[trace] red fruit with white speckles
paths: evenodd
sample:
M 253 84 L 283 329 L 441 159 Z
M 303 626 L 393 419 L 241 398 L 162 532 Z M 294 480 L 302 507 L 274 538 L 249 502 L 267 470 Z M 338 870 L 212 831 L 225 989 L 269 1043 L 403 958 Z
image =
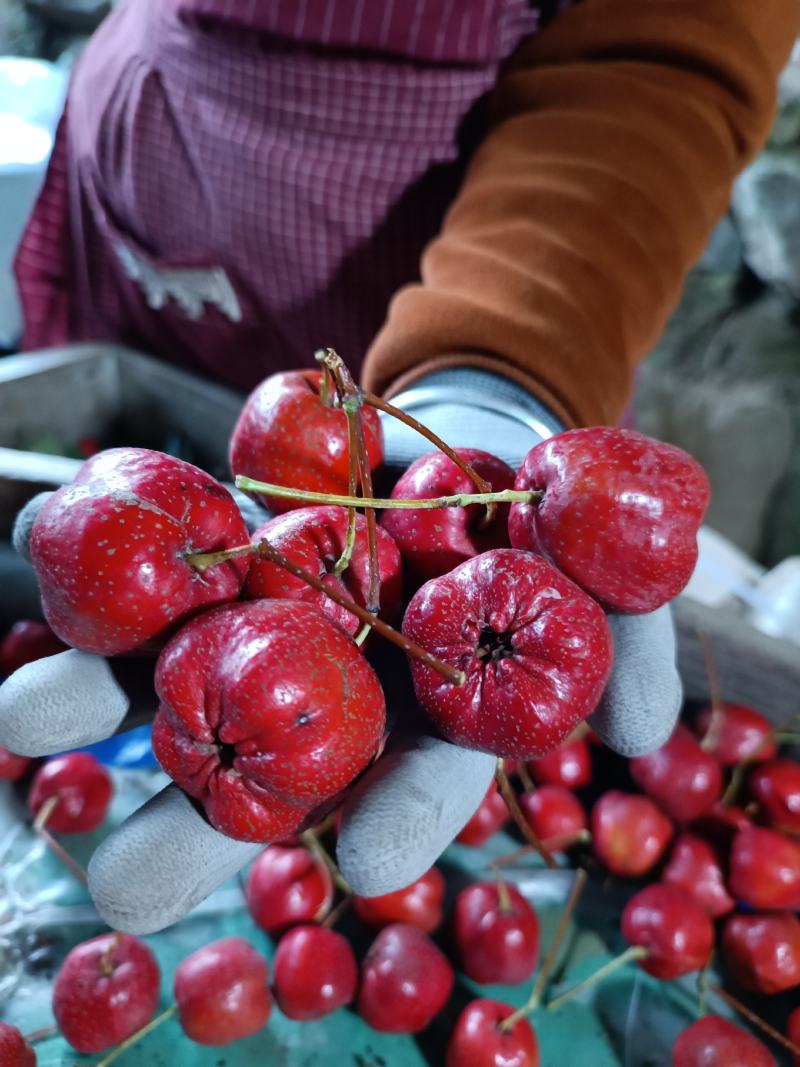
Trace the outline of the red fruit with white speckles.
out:
M 657 883 L 644 888 L 630 900 L 623 911 L 621 924 L 622 934 L 630 944 L 644 947 L 649 954 L 638 962 L 645 971 L 662 980 L 670 980 L 702 968 L 708 961 L 713 946 L 714 930 L 710 917 L 687 893 L 673 886 Z
M 322 371 L 288 371 L 269 376 L 250 394 L 239 417 L 230 441 L 229 460 L 233 474 L 309 491 L 346 495 L 348 489 L 349 461 L 347 415 L 340 406 L 326 406 L 320 396 Z M 361 410 L 368 461 L 373 470 L 383 461 L 382 434 L 378 414 L 374 408 L 364 405 Z M 281 513 L 303 506 L 302 501 L 259 496 L 255 498 L 274 513 Z
M 1 746 L 0 747 L 0 780 L 15 781 L 19 780 L 23 776 L 34 761 L 28 757 L 18 755 Z
M 686 452 L 633 431 L 603 426 L 566 431 L 538 444 L 526 456 L 516 478 L 515 489 L 545 492 L 539 504 L 512 504 L 509 520 L 510 539 L 513 546 L 542 553 L 570 578 L 610 610 L 619 613 L 647 613 L 674 599 L 689 581 L 697 559 L 696 535 L 708 504 L 710 492 L 707 476 L 700 465 Z
M 498 506 L 490 523 L 485 526 L 486 508 L 480 505 L 457 508 L 404 510 L 385 510 L 381 522 L 397 542 L 407 568 L 418 584 L 447 573 L 464 561 L 491 549 L 508 546 L 508 505 Z M 392 499 L 418 499 L 477 492 L 475 484 L 447 455 L 438 450 L 418 458 L 400 477 L 391 494 Z M 515 472 L 500 459 L 483 450 L 460 448 L 455 452 L 497 492 L 513 488 Z
M 46 624 L 33 620 L 17 620 L 0 643 L 0 675 L 10 675 L 26 664 L 58 653 L 66 649 L 64 642 L 60 641 Z
M 124 1041 L 151 1020 L 159 1002 L 160 970 L 154 955 L 144 942 L 129 935 L 107 933 L 79 944 L 68 953 L 55 980 L 52 996 L 53 1015 L 60 1032 L 73 1048 L 82 1053 L 100 1052 Z
M 167 645 L 156 664 L 156 689 L 161 700 L 152 733 L 154 752 L 165 771 L 191 796 L 201 802 L 212 825 L 230 837 L 268 843 L 291 835 L 324 803 L 333 801 L 374 758 L 383 736 L 386 706 L 378 679 L 354 642 L 313 605 L 283 600 L 260 600 L 221 606 L 189 622 Z
M 478 999 L 470 1002 L 461 1013 L 447 1045 L 445 1067 L 539 1067 L 540 1062 L 538 1044 L 534 1033 L 527 1019 L 520 1018 L 508 1032 L 500 1029 L 500 1023 L 512 1015 L 515 1009 L 498 1001 L 486 999 Z
M 435 866 L 415 881 L 402 889 L 381 896 L 369 898 L 354 896 L 353 903 L 356 913 L 362 921 L 371 926 L 384 926 L 394 922 L 408 923 L 429 934 L 442 923 L 445 886 L 445 878 Z
M 578 837 L 587 827 L 586 814 L 580 802 L 570 790 L 558 785 L 542 785 L 533 791 L 522 794 L 518 799 L 519 805 L 537 837 L 544 842 L 558 838 L 564 843 L 559 847 L 569 847 L 570 840 Z
M 459 893 L 455 902 L 453 920 L 454 937 L 463 971 L 473 980 L 480 983 L 518 984 L 530 978 L 536 967 L 539 951 L 539 923 L 535 912 L 529 903 L 513 885 L 504 884 L 505 894 L 501 894 L 497 884 L 488 882 L 471 884 Z
M 733 839 L 730 858 L 729 888 L 737 898 L 758 909 L 800 909 L 800 843 L 774 830 L 752 826 L 739 831 Z
M 0 1066 L 5 1067 L 36 1067 L 37 1059 L 34 1049 L 27 1043 L 18 1028 L 0 1021 Z
M 256 530 L 252 537 L 254 545 L 264 538 L 291 561 L 322 580 L 326 587 L 346 595 L 365 609 L 369 590 L 369 568 L 365 518 L 359 514 L 356 518 L 356 534 L 352 557 L 347 568 L 341 576 L 334 575 L 334 568 L 345 547 L 348 522 L 348 509 L 331 506 L 298 509 L 272 519 Z M 244 588 L 244 595 L 250 598 L 294 599 L 314 604 L 350 635 L 355 635 L 363 625 L 356 616 L 278 565 L 267 559 L 253 559 Z M 377 526 L 380 617 L 391 624 L 399 618 L 401 612 L 402 586 L 400 554 L 390 535 Z
M 454 972 L 446 957 L 427 935 L 415 927 L 405 924 L 391 924 L 379 932 L 363 960 L 357 1006 L 359 1014 L 375 1030 L 392 1033 L 416 1033 L 424 1029 L 446 1004 L 454 984 Z
M 612 656 L 611 632 L 600 607 L 538 555 L 512 549 L 494 549 L 462 564 L 449 574 L 429 581 L 414 595 L 403 620 L 403 634 L 467 676 L 464 686 L 453 685 L 419 660 L 409 659 L 417 699 L 445 737 L 456 744 L 513 759 L 534 759 L 554 749 L 596 708 L 610 672 Z
M 294 928 L 284 935 L 278 945 L 274 961 L 274 984 L 276 1000 L 283 1013 L 292 1019 L 305 1021 L 322 1017 L 351 1002 L 354 997 L 358 980 L 358 968 L 352 948 L 347 940 L 339 933 L 319 926 L 305 925 Z
M 209 569 L 201 576 L 186 559 L 191 554 L 226 549 L 249 542 L 246 525 L 230 493 L 211 476 L 188 463 L 151 450 L 119 447 L 96 455 L 81 467 L 73 483 L 56 491 L 39 511 L 31 532 L 30 551 L 40 587 L 45 618 L 57 635 L 69 644 L 84 651 L 108 655 L 128 652 L 161 642 L 174 625 L 200 609 L 238 597 L 249 563 L 247 558 L 232 559 Z
M 610 872 L 623 877 L 639 877 L 651 870 L 664 854 L 673 832 L 672 824 L 650 799 L 643 796 L 615 791 L 608 791 L 600 797 L 594 805 L 591 814 L 592 844 L 595 855 Z
M 58 801 L 47 820 L 47 828 L 56 833 L 80 833 L 89 832 L 101 825 L 107 813 L 113 793 L 113 787 L 109 773 L 91 754 L 83 752 L 73 752 L 47 760 L 39 769 L 34 777 L 28 797 L 28 804 L 33 816 L 37 815 L 44 803 L 51 797 L 57 797 Z
M 732 915 L 726 920 L 721 941 L 723 955 L 727 971 L 740 987 L 749 991 L 770 994 L 780 993 L 800 985 L 800 922 L 796 916 L 787 912 L 765 915 Z
M 764 1045 L 746 1030 L 720 1017 L 711 1015 L 700 1019 L 681 1032 L 673 1046 L 671 1067 L 776 1067 L 775 1060 Z
M 592 773 L 591 755 L 589 745 L 582 737 L 566 742 L 550 753 L 530 763 L 529 770 L 536 783 L 562 786 L 568 789 L 579 789 L 589 784 Z
M 481 847 L 497 832 L 505 825 L 509 818 L 508 809 L 497 788 L 496 782 L 493 781 L 477 810 L 457 836 L 455 841 L 470 847 Z
M 713 710 L 710 706 L 702 709 L 697 718 L 696 729 L 706 751 L 712 753 L 723 766 L 732 766 L 742 761 L 762 762 L 772 758 L 776 751 L 772 724 L 762 715 L 750 707 L 732 704 L 722 704 L 717 712 L 718 718 L 713 720 Z M 713 733 L 709 732 L 714 721 Z
M 735 902 L 727 891 L 719 857 L 716 851 L 708 842 L 693 834 L 683 833 L 676 839 L 668 862 L 663 871 L 663 880 L 668 884 L 674 885 L 688 893 L 713 918 L 717 918 L 733 910 Z
M 748 780 L 748 787 L 750 794 L 775 827 L 798 833 L 800 829 L 800 764 L 790 759 L 777 759 L 766 763 L 752 771 Z
M 207 944 L 184 959 L 176 969 L 174 979 L 174 995 L 182 1028 L 189 1038 L 199 1044 L 218 1047 L 226 1045 L 255 1033 L 265 1025 L 271 1012 L 272 1000 L 268 982 L 268 967 L 266 959 L 241 937 L 228 937 Z
M 670 739 L 656 751 L 629 761 L 629 769 L 633 779 L 656 803 L 671 818 L 681 821 L 691 821 L 707 813 L 721 796 L 723 783 L 721 767 L 715 757 L 704 751 L 689 730 L 679 723 Z
M 320 920 L 328 913 L 334 894 L 334 887 L 330 874 L 325 866 L 316 860 L 306 848 L 274 845 L 264 850 L 255 860 L 249 873 L 245 894 L 249 911 L 257 924 L 273 936 L 294 925 Z

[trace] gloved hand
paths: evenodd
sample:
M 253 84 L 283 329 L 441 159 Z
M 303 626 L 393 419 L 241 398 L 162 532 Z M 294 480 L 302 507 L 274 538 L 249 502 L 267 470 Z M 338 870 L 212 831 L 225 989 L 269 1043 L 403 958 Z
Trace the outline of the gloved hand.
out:
M 478 807 L 493 777 L 495 757 L 466 750 L 429 736 L 395 734 L 381 760 L 363 776 L 346 801 L 336 852 L 346 880 L 359 895 L 379 895 L 409 884 L 429 868 Z M 96 851 L 89 865 L 89 888 L 99 912 L 112 928 L 131 933 L 156 932 L 179 919 L 261 851 L 262 846 L 230 840 L 212 828 L 191 801 L 172 784 L 128 818 Z M 100 740 L 154 713 L 158 702 L 152 687 L 152 661 L 108 660 L 73 650 L 25 666 L 0 687 L 0 744 L 23 755 L 45 755 Z M 669 611 L 664 607 L 650 616 L 610 617 L 615 646 L 615 665 L 604 699 L 590 723 L 605 742 L 626 756 L 642 754 L 660 746 L 672 733 L 682 698 L 675 662 L 675 640 Z M 519 386 L 486 372 L 460 369 L 433 373 L 394 402 L 413 413 L 453 446 L 486 448 L 516 467 L 533 444 L 562 429 L 554 418 Z M 384 419 L 387 463 L 400 470 L 432 446 L 396 420 Z M 14 536 L 18 551 L 25 553 L 29 531 L 41 501 L 38 497 L 20 514 Z

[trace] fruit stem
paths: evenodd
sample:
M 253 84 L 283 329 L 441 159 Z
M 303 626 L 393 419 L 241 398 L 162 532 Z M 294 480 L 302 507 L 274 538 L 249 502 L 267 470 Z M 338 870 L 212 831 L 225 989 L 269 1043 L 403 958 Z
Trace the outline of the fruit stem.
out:
M 710 984 L 709 989 L 753 1025 L 760 1029 L 775 1041 L 787 1049 L 795 1056 L 800 1056 L 800 1047 L 771 1026 L 764 1020 L 753 1012 L 740 1001 L 718 985 Z
M 480 493 L 490 493 L 492 488 L 490 483 L 484 479 L 448 445 L 431 430 L 418 420 L 401 409 L 396 407 L 375 394 L 368 391 L 363 391 L 364 400 L 369 404 L 379 410 L 394 417 L 419 433 L 446 455 L 469 477 Z M 482 523 L 483 527 L 488 526 L 494 517 L 496 503 L 488 503 Z
M 341 873 L 338 866 L 321 843 L 315 832 L 310 829 L 300 834 L 301 839 L 317 861 L 326 868 L 337 887 L 347 896 L 352 896 L 353 891 Z
M 188 554 L 184 556 L 185 562 L 198 571 L 202 573 L 211 567 L 245 555 L 253 554 L 258 550 L 254 544 L 249 544 L 213 552 Z
M 498 910 L 500 914 L 508 915 L 513 913 L 513 907 L 507 885 L 501 876 L 498 869 L 495 872 L 498 894 Z
M 376 615 L 370 613 L 343 594 L 324 585 L 318 578 L 292 562 L 282 553 L 271 545 L 263 538 L 256 547 L 260 557 L 269 559 L 305 582 L 353 614 L 363 622 L 372 627 L 383 637 L 390 641 L 407 653 L 433 669 L 453 685 L 460 686 L 467 680 L 464 672 L 451 667 L 386 623 Z
M 243 491 L 302 501 L 311 504 L 320 504 L 383 510 L 399 510 L 434 509 L 450 507 L 464 507 L 474 504 L 499 503 L 515 503 L 534 504 L 540 501 L 544 494 L 540 491 L 512 490 L 472 494 L 466 493 L 447 495 L 433 498 L 407 499 L 376 498 L 320 493 L 264 482 L 241 475 L 236 475 L 235 486 Z
M 513 789 L 503 766 L 502 759 L 498 759 L 495 774 L 495 778 L 501 795 L 513 820 L 524 837 L 543 859 L 548 868 L 553 869 L 557 866 L 552 856 L 535 833 L 519 806 Z
M 348 477 L 348 494 L 354 497 L 357 493 L 358 473 L 357 438 L 355 419 L 355 413 L 351 405 L 347 405 L 345 409 L 347 417 L 348 431 L 349 472 Z M 348 521 L 345 545 L 341 555 L 335 564 L 333 572 L 335 577 L 340 577 L 350 564 L 355 544 L 357 510 L 351 506 L 348 510 Z
M 780 733 L 784 732 L 787 726 L 800 720 L 800 713 L 792 716 L 783 722 L 774 726 L 758 743 L 749 754 L 734 767 L 730 780 L 721 800 L 722 805 L 732 805 L 736 799 L 743 784 L 744 778 L 748 769 L 767 745 L 775 741 Z
M 123 937 L 119 932 L 114 932 L 111 943 L 101 956 L 99 962 L 100 973 L 104 977 L 111 977 L 114 971 L 112 957 L 114 952 L 119 946 Z
M 177 1010 L 177 1005 L 173 1004 L 163 1012 L 137 1031 L 115 1048 L 105 1057 L 96 1063 L 93 1067 L 109 1067 L 116 1059 L 144 1037 L 169 1019 Z
M 724 710 L 719 681 L 709 639 L 705 634 L 698 630 L 696 632 L 703 656 L 708 684 L 712 712 L 708 730 L 699 745 L 706 751 L 713 751 L 718 745 L 724 719 Z
M 336 907 L 332 909 L 320 924 L 322 928 L 330 929 L 334 927 L 336 923 L 345 911 L 350 907 L 352 900 L 352 896 L 346 894 Z
M 33 822 L 32 827 L 34 832 L 57 858 L 62 862 L 79 881 L 86 885 L 88 880 L 86 872 L 83 868 L 46 829 L 46 825 L 59 801 L 58 796 L 54 795 L 47 798 L 42 805 Z
M 371 631 L 372 627 L 369 623 L 366 622 L 354 639 L 355 644 L 360 647 L 361 647 Z
M 535 790 L 535 785 L 528 770 L 527 764 L 523 761 L 519 761 L 517 765 L 517 772 L 524 789 L 527 792 L 531 792 Z
M 582 829 L 571 834 L 559 835 L 542 839 L 542 845 L 550 852 L 558 852 L 578 844 L 588 844 L 592 838 L 591 832 L 587 829 Z M 490 867 L 494 868 L 508 865 L 525 856 L 537 851 L 533 845 L 527 844 L 511 852 L 500 856 L 490 863 Z
M 576 872 L 569 896 L 559 921 L 555 934 L 544 959 L 529 999 L 523 1006 L 501 1022 L 499 1029 L 506 1033 L 510 1032 L 519 1020 L 534 1012 L 538 1007 L 548 979 L 556 960 L 562 942 L 567 932 L 572 915 L 584 890 L 587 879 L 586 871 L 580 868 Z
M 636 945 L 629 947 L 626 951 L 600 968 L 585 979 L 561 994 L 547 1005 L 547 1011 L 555 1010 L 581 992 L 597 984 L 616 971 L 632 961 L 641 960 L 648 956 L 648 950 L 642 946 Z
M 34 818 L 32 826 L 34 833 L 44 829 L 59 801 L 58 795 L 52 795 L 45 799 L 45 800 Z
M 52 1024 L 51 1026 L 40 1028 L 28 1034 L 24 1035 L 24 1039 L 28 1044 L 33 1045 L 54 1036 L 58 1034 L 58 1027 Z

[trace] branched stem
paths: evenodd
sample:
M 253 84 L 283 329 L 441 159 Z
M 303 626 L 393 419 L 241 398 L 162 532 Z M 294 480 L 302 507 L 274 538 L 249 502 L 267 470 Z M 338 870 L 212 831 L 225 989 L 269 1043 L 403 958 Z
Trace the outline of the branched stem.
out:
M 556 864 L 551 854 L 535 833 L 519 806 L 512 786 L 504 769 L 502 760 L 498 760 L 495 774 L 495 778 L 500 792 L 512 818 L 525 839 L 539 854 L 550 869 L 556 868 Z
M 302 501 L 311 504 L 336 505 L 346 507 L 352 506 L 368 510 L 403 510 L 434 509 L 452 507 L 466 507 L 472 504 L 503 503 L 516 503 L 535 504 L 543 498 L 542 491 L 510 490 L 472 494 L 465 493 L 441 496 L 436 498 L 402 499 L 363 497 L 353 497 L 346 495 L 319 493 L 260 481 L 243 475 L 236 475 L 235 486 L 243 491 Z
M 52 795 L 45 800 L 38 812 L 32 824 L 33 831 L 55 856 L 67 867 L 77 880 L 86 885 L 88 880 L 86 872 L 83 868 L 52 835 L 47 829 L 46 825 L 59 802 L 58 795 Z
M 594 986 L 616 971 L 634 960 L 641 960 L 647 957 L 649 951 L 642 946 L 635 945 L 629 947 L 626 951 L 603 966 L 597 971 L 556 998 L 547 1005 L 547 1011 L 556 1009 L 583 991 Z

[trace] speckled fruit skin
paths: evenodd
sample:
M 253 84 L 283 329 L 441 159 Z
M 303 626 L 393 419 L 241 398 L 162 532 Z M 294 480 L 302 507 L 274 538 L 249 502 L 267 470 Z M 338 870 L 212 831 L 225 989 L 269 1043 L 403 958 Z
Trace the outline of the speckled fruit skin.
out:
M 91 754 L 83 752 L 73 752 L 47 760 L 38 770 L 32 782 L 28 798 L 28 805 L 33 815 L 37 814 L 44 803 L 50 796 L 58 796 L 59 800 L 48 819 L 47 828 L 56 833 L 80 833 L 89 832 L 101 825 L 107 813 L 113 793 L 113 785 L 108 771 Z
M 482 882 L 468 886 L 459 893 L 455 902 L 453 916 L 453 934 L 462 970 L 473 980 L 480 983 L 518 984 L 529 979 L 535 970 L 539 954 L 539 923 L 533 908 L 513 885 L 506 883 L 511 911 L 503 911 L 497 883 Z
M 730 890 L 737 898 L 758 909 L 800 910 L 800 843 L 774 830 L 753 826 L 740 830 L 735 836 L 731 845 L 729 880 Z
M 157 663 L 155 683 L 161 703 L 151 732 L 154 751 L 163 768 L 188 794 L 201 802 L 213 827 L 233 838 L 267 843 L 291 835 L 320 805 L 337 797 L 374 758 L 385 729 L 385 702 L 378 679 L 354 642 L 313 605 L 283 600 L 261 600 L 221 606 L 189 622 L 166 646 Z
M 748 779 L 749 793 L 776 828 L 781 828 L 795 832 L 800 832 L 800 763 L 787 759 L 774 759 L 753 770 Z
M 685 891 L 713 918 L 718 918 L 733 910 L 736 903 L 727 891 L 720 859 L 715 849 L 706 841 L 692 833 L 683 833 L 675 840 L 669 860 L 664 869 L 662 877 L 664 881 Z
M 465 672 L 468 680 L 459 688 L 418 660 L 408 658 L 417 699 L 443 735 L 456 744 L 513 759 L 534 759 L 554 749 L 595 709 L 609 675 L 613 652 L 607 620 L 599 606 L 538 555 L 512 549 L 496 549 L 463 563 L 450 573 L 427 583 L 413 596 L 403 620 L 403 633 L 448 664 Z
M 358 968 L 352 948 L 346 938 L 335 931 L 318 926 L 301 926 L 288 931 L 279 942 L 274 960 L 274 990 L 277 1003 L 283 1013 L 290 1019 L 305 1021 L 322 1017 L 350 1003 L 354 998 L 358 981 Z
M 656 978 L 670 980 L 702 968 L 708 960 L 713 946 L 714 928 L 708 915 L 688 894 L 670 885 L 658 883 L 647 886 L 632 898 L 623 911 L 621 924 L 622 934 L 630 944 L 644 946 L 650 954 L 638 962 L 641 967 Z
M 776 1067 L 776 1062 L 765 1046 L 748 1031 L 718 1016 L 710 1015 L 700 1019 L 681 1032 L 673 1046 L 671 1067 Z
M 694 459 L 678 448 L 654 440 L 635 431 L 608 427 L 594 427 L 566 431 L 536 445 L 526 456 L 516 478 L 514 489 L 544 491 L 544 499 L 537 505 L 513 504 L 509 518 L 509 533 L 512 546 L 540 552 L 609 610 L 619 613 L 648 613 L 676 597 L 689 581 L 697 559 L 696 535 L 709 502 L 710 490 L 706 473 Z
M 19 780 L 26 773 L 28 769 L 34 762 L 32 758 L 16 755 L 0 745 L 0 780 L 13 781 Z
M 447 1046 L 445 1067 L 539 1067 L 540 1061 L 537 1041 L 529 1022 L 524 1018 L 517 1021 L 508 1034 L 498 1028 L 502 1021 L 512 1015 L 515 1009 L 498 1001 L 486 999 L 478 999 L 469 1003 L 460 1014 Z
M 223 1046 L 255 1033 L 265 1025 L 271 1012 L 272 998 L 269 987 L 268 965 L 266 959 L 241 937 L 228 937 L 207 944 L 184 959 L 176 969 L 174 979 L 174 995 L 182 1028 L 189 1038 L 199 1044 L 209 1046 Z
M 486 528 L 481 524 L 487 512 L 484 506 L 472 505 L 464 508 L 401 510 L 386 510 L 381 519 L 382 526 L 391 533 L 398 545 L 409 573 L 418 584 L 447 573 L 464 561 L 491 549 L 509 546 L 508 529 L 509 505 L 497 506 L 493 520 Z M 448 456 L 438 450 L 418 458 L 400 477 L 391 494 L 392 499 L 417 499 L 477 492 L 475 484 Z M 515 472 L 500 459 L 482 450 L 461 448 L 454 451 L 497 491 L 513 488 Z
M 709 811 L 722 794 L 723 781 L 721 767 L 716 758 L 704 751 L 686 726 L 679 724 L 670 739 L 661 747 L 648 755 L 634 758 L 629 761 L 629 770 L 634 781 L 652 798 L 665 814 L 678 821 L 689 821 L 699 818 Z
M 236 424 L 230 441 L 229 462 L 233 474 L 309 491 L 337 494 L 347 494 L 349 470 L 347 416 L 341 408 L 325 406 L 319 396 L 322 372 L 287 371 L 273 375 L 263 381 L 249 396 Z M 383 461 L 383 443 L 379 418 L 376 410 L 364 404 L 361 410 L 368 461 L 373 470 Z M 254 494 L 255 499 L 277 514 L 303 506 L 302 502 Z
M 77 1052 L 97 1053 L 120 1043 L 144 1026 L 155 1014 L 159 999 L 160 971 L 154 955 L 144 942 L 129 935 L 108 933 L 79 944 L 68 953 L 55 980 L 52 997 L 53 1014 L 61 1034 Z
M 33 620 L 18 620 L 10 629 L 0 644 L 0 675 L 8 676 L 26 664 L 65 650 L 67 646 L 61 642 L 46 624 Z
M 443 921 L 443 901 L 446 887 L 444 876 L 435 866 L 417 880 L 404 888 L 382 896 L 370 898 L 355 896 L 353 902 L 356 913 L 366 925 L 381 927 L 396 922 L 408 923 L 427 933 L 434 931 Z
M 707 737 L 712 721 L 712 710 L 710 706 L 703 708 L 697 716 L 696 731 L 699 738 L 703 739 L 705 749 L 715 756 L 723 766 L 732 766 L 742 761 L 763 762 L 772 758 L 776 752 L 776 745 L 772 735 L 772 724 L 760 713 L 746 705 L 722 704 L 720 708 L 720 720 L 714 725 L 714 738 Z
M 588 742 L 581 738 L 564 743 L 552 752 L 530 763 L 528 770 L 536 783 L 562 786 L 568 789 L 580 789 L 590 783 L 592 774 L 591 752 Z
M 333 569 L 345 547 L 348 519 L 347 509 L 331 506 L 297 509 L 268 521 L 255 531 L 251 538 L 254 544 L 265 538 L 291 561 L 322 580 L 326 587 L 346 595 L 365 609 L 369 588 L 369 568 L 365 517 L 357 514 L 355 545 L 349 566 L 340 577 L 334 576 Z M 244 595 L 250 598 L 294 599 L 314 604 L 346 632 L 353 636 L 361 629 L 362 624 L 356 616 L 268 559 L 254 559 L 245 582 Z M 398 548 L 385 530 L 377 526 L 380 616 L 391 625 L 399 619 L 402 608 L 402 564 Z
M 424 1029 L 443 1008 L 450 996 L 454 983 L 454 972 L 446 957 L 427 935 L 415 927 L 405 924 L 391 924 L 379 932 L 362 962 L 357 1008 L 360 1015 L 376 1031 L 391 1033 L 417 1033 Z
M 594 804 L 591 814 L 592 843 L 594 854 L 611 873 L 623 877 L 639 877 L 651 870 L 663 855 L 672 837 L 673 829 L 671 822 L 648 797 L 611 790 L 605 793 Z
M 557 838 L 568 839 L 574 837 L 587 828 L 586 814 L 581 803 L 570 790 L 558 785 L 543 785 L 530 792 L 523 793 L 518 799 L 519 804 L 534 832 L 540 840 L 546 841 Z M 566 842 L 562 847 L 569 847 Z
M 34 1049 L 27 1043 L 18 1028 L 0 1021 L 0 1066 L 5 1067 L 36 1067 L 37 1059 Z
M 324 864 L 318 863 L 305 847 L 288 847 L 273 845 L 264 850 L 255 860 L 249 872 L 245 894 L 249 911 L 257 924 L 273 936 L 293 925 L 320 920 L 328 912 L 334 896 L 334 888 L 331 876 Z
M 800 920 L 788 911 L 766 915 L 732 915 L 726 920 L 721 939 L 722 952 L 727 972 L 739 986 L 748 991 L 775 994 L 800 986 Z
M 456 837 L 458 843 L 471 847 L 481 847 L 497 832 L 505 825 L 509 818 L 508 809 L 493 780 L 479 807 L 471 818 Z
M 73 483 L 56 491 L 40 510 L 31 532 L 30 551 L 40 588 L 44 613 L 52 629 L 66 643 L 87 652 L 109 655 L 124 653 L 161 642 L 170 628 L 201 608 L 237 598 L 250 562 L 245 556 L 208 569 L 202 576 L 185 560 L 188 554 L 220 550 L 248 543 L 249 533 L 232 496 L 219 482 L 195 466 L 158 452 L 132 448 L 118 448 L 99 453 L 81 467 Z

